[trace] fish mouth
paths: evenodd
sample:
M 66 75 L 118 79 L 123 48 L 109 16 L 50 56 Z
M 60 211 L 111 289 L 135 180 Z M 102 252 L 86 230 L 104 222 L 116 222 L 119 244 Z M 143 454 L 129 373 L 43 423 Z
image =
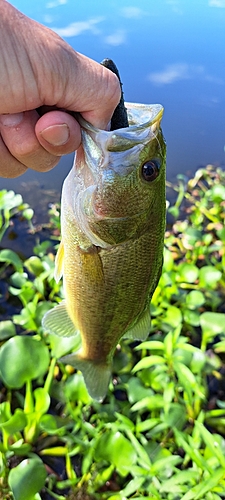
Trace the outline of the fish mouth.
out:
M 163 114 L 164 110 L 163 106 L 160 104 L 149 105 L 137 103 L 129 103 L 125 103 L 128 115 L 129 127 L 126 127 L 111 131 L 103 131 L 109 134 L 124 135 L 124 131 L 131 131 L 136 133 L 144 128 L 152 126 L 157 121 L 162 119 Z M 98 133 L 100 130 L 88 122 L 82 117 L 80 113 L 76 113 L 76 118 L 82 128 L 86 130 L 91 132 Z
M 111 131 L 102 130 L 95 127 L 84 120 L 79 113 L 76 117 L 81 127 L 83 151 L 85 158 L 85 162 L 92 179 L 86 186 L 93 184 L 98 184 L 99 177 L 103 172 L 107 170 L 108 166 L 115 172 L 120 175 L 121 171 L 121 160 L 126 162 L 126 157 L 130 157 L 135 151 L 139 151 L 152 139 L 157 136 L 164 110 L 163 106 L 159 104 L 150 105 L 131 103 L 125 103 L 127 110 L 129 125 L 130 126 Z M 111 160 L 113 154 L 113 163 Z
M 148 105 L 136 103 L 125 103 L 128 115 L 129 127 L 126 127 L 111 131 L 102 130 L 95 127 L 89 123 L 78 113 L 75 117 L 83 130 L 97 143 L 104 153 L 109 152 L 122 152 L 130 149 L 136 145 L 145 143 L 149 140 L 149 136 L 156 134 L 160 127 L 160 123 L 163 115 L 164 109 L 161 104 Z

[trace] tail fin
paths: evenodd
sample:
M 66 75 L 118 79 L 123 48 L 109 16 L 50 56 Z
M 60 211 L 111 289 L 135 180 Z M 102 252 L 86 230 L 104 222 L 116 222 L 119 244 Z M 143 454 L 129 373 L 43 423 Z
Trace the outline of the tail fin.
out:
M 91 397 L 99 402 L 102 402 L 107 393 L 111 372 L 111 367 L 110 365 L 92 361 L 88 359 L 81 358 L 80 354 L 71 354 L 64 356 L 59 360 L 65 364 L 69 364 L 75 368 L 81 371 L 83 375 L 85 384 L 87 388 L 88 392 Z

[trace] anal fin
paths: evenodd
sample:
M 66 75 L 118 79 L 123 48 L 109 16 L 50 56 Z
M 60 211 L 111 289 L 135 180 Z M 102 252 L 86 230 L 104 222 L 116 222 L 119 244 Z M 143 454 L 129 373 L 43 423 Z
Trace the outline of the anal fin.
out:
M 134 340 L 141 340 L 141 341 L 145 340 L 148 336 L 150 331 L 151 323 L 150 308 L 146 309 L 137 322 L 133 327 L 127 330 L 123 336 L 123 338 L 126 338 Z

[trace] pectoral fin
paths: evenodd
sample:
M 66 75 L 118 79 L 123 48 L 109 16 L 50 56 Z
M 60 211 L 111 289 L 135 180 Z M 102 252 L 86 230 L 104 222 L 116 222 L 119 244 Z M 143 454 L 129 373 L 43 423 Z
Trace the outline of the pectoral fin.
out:
M 45 314 L 42 320 L 42 325 L 44 329 L 50 333 L 53 333 L 61 337 L 68 337 L 76 335 L 79 335 L 79 333 L 76 329 L 73 323 L 68 314 L 66 307 L 64 299 L 60 304 L 56 306 Z
M 144 312 L 138 321 L 131 329 L 127 330 L 123 336 L 123 338 L 128 338 L 134 340 L 141 340 L 141 341 L 145 340 L 148 336 L 150 331 L 151 323 L 151 319 L 149 307 L 148 309 L 144 311 Z
M 56 255 L 55 262 L 55 266 L 54 277 L 56 282 L 58 283 L 63 274 L 63 269 L 64 251 L 64 246 L 62 241 L 61 241 Z
M 98 363 L 92 361 L 88 359 L 83 358 L 77 353 L 64 356 L 59 360 L 66 364 L 68 364 L 81 371 L 83 375 L 86 387 L 90 396 L 97 401 L 102 402 L 107 393 L 111 372 L 111 366 L 106 364 Z

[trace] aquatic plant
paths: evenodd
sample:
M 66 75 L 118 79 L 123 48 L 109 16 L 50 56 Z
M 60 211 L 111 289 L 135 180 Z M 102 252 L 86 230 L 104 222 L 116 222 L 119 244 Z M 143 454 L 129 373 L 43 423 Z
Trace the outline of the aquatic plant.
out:
M 92 401 L 86 390 L 81 373 L 56 361 L 76 346 L 74 340 L 45 334 L 40 327 L 43 314 L 63 298 L 62 284 L 56 284 L 53 278 L 55 245 L 59 235 L 58 206 L 52 206 L 47 240 L 33 227 L 33 254 L 24 256 L 15 252 L 7 237 L 13 229 L 16 218 L 23 216 L 24 205 L 21 199 L 16 208 L 5 212 L 2 202 L 0 226 L 3 247 L 0 251 L 0 274 L 1 282 L 0 311 L 3 319 L 0 323 L 0 378 L 1 382 L 0 423 L 0 499 L 31 500 L 49 499 L 104 500 L 148 499 L 159 500 L 217 500 L 225 497 L 225 402 L 224 379 L 225 327 L 225 172 L 209 166 L 197 171 L 190 181 L 180 175 L 175 186 L 169 184 L 171 202 L 168 207 L 168 221 L 166 234 L 163 272 L 151 304 L 152 328 L 148 340 L 140 344 L 124 341 L 118 346 L 114 360 L 113 377 L 107 397 L 102 405 Z M 0 199 L 7 198 L 5 190 Z M 29 231 L 28 221 L 23 217 Z

